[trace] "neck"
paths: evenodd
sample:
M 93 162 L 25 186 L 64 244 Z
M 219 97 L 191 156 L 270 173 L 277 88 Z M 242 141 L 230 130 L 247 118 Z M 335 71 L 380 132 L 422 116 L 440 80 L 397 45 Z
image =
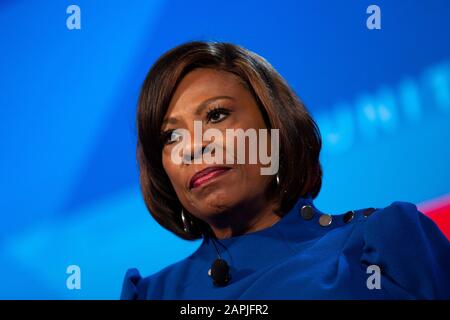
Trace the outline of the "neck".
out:
M 249 233 L 261 230 L 271 226 L 280 220 L 280 216 L 275 213 L 276 206 L 275 203 L 262 203 L 256 207 L 254 201 L 251 209 L 247 205 L 242 205 L 237 208 L 234 208 L 220 214 L 220 216 L 216 216 L 210 221 L 208 223 L 217 239 L 224 239 Z

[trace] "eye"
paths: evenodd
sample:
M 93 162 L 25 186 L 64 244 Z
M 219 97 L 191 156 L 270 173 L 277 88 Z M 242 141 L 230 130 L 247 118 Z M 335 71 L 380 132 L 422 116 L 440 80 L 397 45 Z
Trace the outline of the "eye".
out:
M 207 122 L 216 123 L 217 123 L 225 119 L 230 113 L 231 112 L 227 109 L 220 106 L 210 109 L 207 113 Z
M 177 142 L 181 141 L 182 137 L 182 133 L 177 130 L 167 130 L 161 134 L 161 143 L 164 145 L 168 145 Z

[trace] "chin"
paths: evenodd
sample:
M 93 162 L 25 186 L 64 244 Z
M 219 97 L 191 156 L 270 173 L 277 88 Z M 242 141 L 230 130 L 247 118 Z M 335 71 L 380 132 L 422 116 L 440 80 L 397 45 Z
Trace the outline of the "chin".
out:
M 212 215 L 216 214 L 221 213 L 228 210 L 234 206 L 236 202 L 232 200 L 229 194 L 225 194 L 221 193 L 220 195 L 214 195 L 212 194 L 202 200 L 203 202 L 204 203 L 200 206 L 204 208 L 205 208 L 205 212 L 210 212 L 208 213 Z

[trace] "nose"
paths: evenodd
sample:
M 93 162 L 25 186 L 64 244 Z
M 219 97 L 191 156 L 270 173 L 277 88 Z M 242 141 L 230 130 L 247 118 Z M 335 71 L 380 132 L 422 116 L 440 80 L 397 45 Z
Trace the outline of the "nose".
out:
M 211 153 L 211 155 L 214 155 L 215 151 L 213 144 L 209 144 L 205 142 L 195 142 L 193 143 L 187 144 L 183 150 L 183 154 L 182 158 L 183 160 L 183 164 L 187 164 L 199 161 L 201 162 L 203 157 L 203 155 L 208 155 L 206 154 Z

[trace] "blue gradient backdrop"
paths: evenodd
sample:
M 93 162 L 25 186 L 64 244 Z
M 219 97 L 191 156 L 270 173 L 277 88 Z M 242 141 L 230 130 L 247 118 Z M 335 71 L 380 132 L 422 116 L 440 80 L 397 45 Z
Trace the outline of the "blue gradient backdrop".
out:
M 119 297 L 122 278 L 127 267 L 138 267 L 146 276 L 194 251 L 199 243 L 180 240 L 157 225 L 150 217 L 140 196 L 135 155 L 136 136 L 134 119 L 140 86 L 150 66 L 163 52 L 180 43 L 194 39 L 229 41 L 245 46 L 267 58 L 293 87 L 317 119 L 325 141 L 322 159 L 324 171 L 323 189 L 315 202 L 321 210 L 337 214 L 345 210 L 369 206 L 384 206 L 397 199 L 418 203 L 450 192 L 450 23 L 450 2 L 446 0 L 414 1 L 367 1 L 363 0 L 327 1 L 149 1 L 46 1 L 2 0 L 0 8 L 0 298 L 49 299 L 114 299 Z M 372 3 L 381 7 L 382 30 L 366 29 L 366 9 Z M 81 290 L 67 290 L 66 285 L 66 267 L 74 263 L 81 268 Z M 81 7 L 81 30 L 68 30 L 66 9 L 71 3 Z

